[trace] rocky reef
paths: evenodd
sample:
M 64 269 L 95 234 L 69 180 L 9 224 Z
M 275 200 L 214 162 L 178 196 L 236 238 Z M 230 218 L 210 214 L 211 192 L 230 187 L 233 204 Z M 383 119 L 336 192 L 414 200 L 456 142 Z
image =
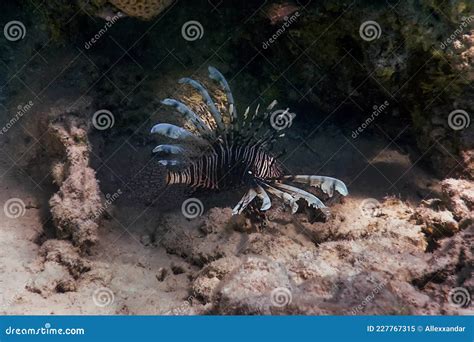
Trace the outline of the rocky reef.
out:
M 473 6 L 469 1 L 351 1 L 285 2 L 198 1 L 185 4 L 164 0 L 137 1 L 115 0 L 74 1 L 56 0 L 39 4 L 9 1 L 2 14 L 5 22 L 18 21 L 25 27 L 23 37 L 1 40 L 0 82 L 1 160 L 0 204 L 4 206 L 0 226 L 0 270 L 12 275 L 5 284 L 4 298 L 0 297 L 0 313 L 68 314 L 318 314 L 437 314 L 472 314 L 474 201 L 473 58 L 474 25 Z M 184 99 L 198 112 L 202 99 L 174 81 L 187 74 L 204 81 L 207 65 L 219 67 L 231 84 L 240 114 L 276 100 L 297 115 L 277 148 L 289 152 L 283 161 L 288 173 L 332 175 L 346 181 L 350 195 L 344 199 L 324 199 L 332 212 L 324 220 L 302 209 L 293 215 L 277 201 L 271 210 L 257 217 L 247 214 L 232 216 L 231 206 L 243 195 L 239 189 L 222 193 L 192 193 L 180 188 L 152 193 L 155 201 L 141 201 L 129 196 L 135 190 L 129 176 L 145 165 L 156 142 L 148 131 L 155 122 L 186 123 L 159 102 L 168 97 Z M 190 197 L 200 200 L 202 210 L 192 218 L 182 214 L 181 204 Z M 10 200 L 23 204 L 20 211 L 7 211 Z M 220 97 L 224 93 L 206 83 Z M 96 118 L 105 113 L 104 122 Z

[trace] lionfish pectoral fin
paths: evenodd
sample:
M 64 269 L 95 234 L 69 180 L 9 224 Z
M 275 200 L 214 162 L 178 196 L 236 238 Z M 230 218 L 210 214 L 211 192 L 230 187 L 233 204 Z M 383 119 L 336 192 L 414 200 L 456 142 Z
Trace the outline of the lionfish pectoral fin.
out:
M 286 184 L 276 182 L 272 184 L 280 190 L 288 192 L 295 200 L 304 199 L 310 207 L 317 209 L 323 209 L 327 208 L 322 201 L 312 194 L 303 190 Z
M 180 160 L 168 159 L 162 159 L 158 160 L 158 163 L 163 166 L 174 166 L 183 165 L 183 162 L 179 161 Z
M 206 88 L 199 82 L 190 78 L 181 78 L 178 82 L 182 84 L 186 84 L 190 85 L 198 91 L 201 95 L 209 109 L 212 115 L 219 131 L 222 132 L 226 129 L 225 128 L 222 116 L 220 113 Z
M 176 145 L 170 145 L 162 144 L 164 145 L 159 145 L 155 147 L 152 151 L 154 153 L 177 154 L 182 154 L 184 151 L 185 150 L 181 147 Z
M 296 175 L 294 176 L 283 176 L 283 179 L 298 183 L 305 184 L 315 187 L 320 187 L 322 191 L 331 197 L 333 196 L 334 190 L 338 191 L 341 195 L 346 196 L 348 195 L 348 191 L 346 185 L 341 181 L 335 178 L 323 176 L 311 175 Z
M 265 183 L 264 187 L 266 188 L 268 192 L 283 200 L 284 203 L 290 206 L 293 214 L 296 213 L 299 207 L 294 197 L 293 196 L 270 185 L 266 183 Z
M 151 132 L 153 134 L 159 134 L 167 137 L 173 139 L 186 139 L 193 138 L 197 139 L 198 137 L 184 128 L 176 126 L 171 124 L 165 123 L 160 123 L 162 124 L 157 124 L 152 127 Z
M 188 120 L 192 122 L 193 124 L 201 134 L 214 134 L 211 130 L 204 122 L 201 118 L 188 107 L 184 104 L 174 99 L 167 98 L 161 101 L 162 104 L 173 107 L 180 113 Z
M 240 214 L 241 214 L 246 207 L 252 202 L 257 195 L 257 191 L 255 189 L 251 188 L 248 191 L 233 209 L 232 213 L 233 215 Z
M 256 188 L 257 196 L 258 197 L 262 200 L 262 205 L 260 209 L 261 211 L 265 211 L 271 208 L 272 205 L 271 200 L 266 191 L 261 186 L 257 184 Z
M 231 116 L 231 122 L 235 120 L 237 116 L 237 113 L 232 93 L 229 85 L 226 79 L 225 78 L 215 67 L 210 66 L 208 67 L 209 77 L 212 79 L 218 82 L 225 92 L 227 97 L 227 101 L 229 106 L 229 113 Z

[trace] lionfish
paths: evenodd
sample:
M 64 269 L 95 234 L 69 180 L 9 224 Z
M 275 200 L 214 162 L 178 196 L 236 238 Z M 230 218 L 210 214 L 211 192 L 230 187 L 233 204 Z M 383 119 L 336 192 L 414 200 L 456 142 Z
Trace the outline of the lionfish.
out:
M 283 135 L 280 126 L 262 132 L 266 120 L 291 120 L 294 115 L 287 110 L 272 111 L 278 102 L 274 101 L 266 108 L 263 114 L 259 114 L 259 105 L 252 114 L 248 107 L 243 115 L 238 115 L 232 92 L 226 79 L 216 68 L 209 66 L 208 70 L 210 79 L 218 83 L 225 101 L 215 102 L 204 85 L 190 78 L 181 78 L 178 83 L 190 85 L 203 99 L 196 112 L 180 101 L 168 98 L 160 102 L 166 106 L 170 106 L 183 116 L 191 128 L 188 129 L 167 123 L 158 123 L 152 127 L 151 133 L 161 135 L 175 141 L 177 144 L 163 144 L 156 146 L 153 150 L 159 164 L 166 167 L 166 185 L 184 184 L 192 189 L 225 190 L 247 187 L 247 192 L 233 209 L 233 214 L 240 214 L 258 197 L 261 201 L 260 211 L 266 211 L 273 205 L 269 194 L 280 199 L 291 208 L 292 213 L 297 213 L 299 199 L 306 201 L 309 206 L 317 209 L 328 210 L 323 202 L 313 194 L 292 185 L 290 183 L 300 183 L 319 188 L 331 198 L 336 191 L 345 197 L 348 193 L 346 186 L 342 181 L 331 177 L 312 175 L 286 175 L 277 156 L 271 153 L 273 143 Z

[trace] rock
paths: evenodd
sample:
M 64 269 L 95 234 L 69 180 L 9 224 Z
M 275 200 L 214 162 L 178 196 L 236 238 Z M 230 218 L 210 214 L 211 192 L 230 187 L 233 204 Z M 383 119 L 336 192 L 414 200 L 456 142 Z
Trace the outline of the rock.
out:
M 444 199 L 448 207 L 452 212 L 457 221 L 468 219 L 472 221 L 474 218 L 474 181 L 450 178 L 442 181 L 441 184 Z
M 129 16 L 138 18 L 144 20 L 150 20 L 159 14 L 172 4 L 173 0 L 110 0 L 108 1 Z
M 199 272 L 193 283 L 192 290 L 195 295 L 206 303 L 211 302 L 217 288 L 223 278 L 241 264 L 240 258 L 233 256 L 222 258 L 208 264 Z
M 432 209 L 421 206 L 417 208 L 415 213 L 413 217 L 415 218 L 418 224 L 425 224 L 424 232 L 433 237 L 437 239 L 442 238 L 447 236 L 451 236 L 458 231 L 458 223 L 454 218 L 452 213 L 448 210 L 436 211 Z
M 66 292 L 65 289 L 70 290 L 75 289 L 74 282 L 74 280 L 65 267 L 55 262 L 45 262 L 42 271 L 34 277 L 31 283 L 26 286 L 27 290 L 31 292 L 37 293 L 41 295 L 45 298 L 49 297 L 52 294 L 58 292 Z
M 152 243 L 152 239 L 150 235 L 149 234 L 145 234 L 140 237 L 140 242 L 145 246 L 150 246 Z
M 168 270 L 166 268 L 162 267 L 158 270 L 158 272 L 156 276 L 157 280 L 160 282 L 164 281 L 168 273 Z
M 47 240 L 41 247 L 39 253 L 39 268 L 40 270 L 32 281 L 26 288 L 31 292 L 38 293 L 45 297 L 57 292 L 61 293 L 68 292 L 75 292 L 77 287 L 76 281 L 86 273 L 90 271 L 91 267 L 90 263 L 79 255 L 79 249 L 71 245 L 71 242 L 60 240 Z
M 455 291 L 461 288 L 471 294 L 474 287 L 473 271 L 474 259 L 474 255 L 472 247 L 474 240 L 474 227 L 472 225 L 452 237 L 441 240 L 440 245 L 434 252 L 427 262 L 426 272 L 420 277 L 414 278 L 413 283 L 432 299 L 432 303 L 436 303 L 435 308 L 442 311 L 431 310 L 430 314 L 434 312 L 443 312 L 446 314 L 470 314 L 473 312 L 468 307 L 464 308 L 453 304 L 453 298 L 449 297 L 454 295 Z
M 274 310 L 279 308 L 283 304 L 287 305 L 291 304 L 291 299 L 293 286 L 286 270 L 282 264 L 260 257 L 249 257 L 233 272 L 226 276 L 215 297 L 214 302 L 215 307 L 220 314 L 238 314 L 242 315 L 255 314 L 270 314 Z
M 103 213 L 100 192 L 94 169 L 90 168 L 89 152 L 91 148 L 87 138 L 88 126 L 84 120 L 69 113 L 67 117 L 60 116 L 53 119 L 48 128 L 49 137 L 48 142 L 48 151 L 53 162 L 52 167 L 53 177 L 60 190 L 52 196 L 49 202 L 53 221 L 58 237 L 64 239 L 69 239 L 84 252 L 88 252 L 91 246 L 95 244 L 97 240 L 98 223 Z
M 73 278 L 77 279 L 84 273 L 88 272 L 91 268 L 90 263 L 79 255 L 79 250 L 73 246 L 67 241 L 57 240 L 51 239 L 53 240 L 48 240 L 40 247 L 39 256 L 46 262 L 54 262 L 66 268 L 69 273 Z
M 274 236 L 266 234 L 256 233 L 249 235 L 247 246 L 242 252 L 243 254 L 264 256 L 276 262 L 287 263 L 295 259 L 301 254 L 307 251 L 309 249 L 285 236 Z
M 161 241 L 161 245 L 165 247 L 168 253 L 175 254 L 187 258 L 190 262 L 201 266 L 224 257 L 234 255 L 238 248 L 240 241 L 240 234 L 236 233 L 229 221 L 231 216 L 231 212 L 229 208 L 215 208 L 210 210 L 202 217 L 189 221 L 182 215 L 166 215 L 163 223 L 164 235 Z M 220 211 L 223 215 L 217 215 Z
M 474 182 L 469 180 L 455 179 L 450 178 L 444 180 L 440 183 L 442 192 L 442 199 L 431 199 L 423 201 L 421 205 L 416 210 L 413 217 L 420 224 L 425 224 L 424 231 L 430 236 L 437 239 L 452 235 L 460 229 L 464 229 L 473 223 L 474 219 Z

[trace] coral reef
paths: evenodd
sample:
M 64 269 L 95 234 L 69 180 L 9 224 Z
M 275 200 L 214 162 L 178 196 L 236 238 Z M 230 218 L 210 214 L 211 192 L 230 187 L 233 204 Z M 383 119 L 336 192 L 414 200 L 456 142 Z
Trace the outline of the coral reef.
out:
M 34 102 L 27 114 L 22 114 L 9 132 L 2 135 L 1 192 L 2 203 L 17 197 L 25 202 L 25 216 L 15 219 L 2 216 L 0 234 L 0 270 L 12 276 L 5 280 L 5 300 L 0 297 L 0 311 L 10 314 L 451 314 L 472 314 L 472 306 L 452 304 L 452 290 L 460 287 L 473 294 L 473 132 L 472 125 L 456 131 L 448 117 L 454 109 L 473 114 L 473 53 L 472 4 L 464 0 L 372 3 L 367 0 L 354 5 L 345 2 L 321 1 L 304 6 L 294 3 L 220 2 L 213 10 L 207 2 L 190 2 L 153 22 L 146 22 L 170 6 L 171 1 L 53 1 L 42 2 L 36 9 L 31 2 L 23 4 L 27 37 L 16 43 L 0 41 L 5 57 L 0 77 L 5 84 L 0 116 L 7 123 L 20 104 Z M 125 175 L 157 144 L 148 137 L 152 122 L 183 124 L 175 114 L 162 108 L 156 98 L 181 97 L 197 112 L 202 99 L 175 79 L 191 73 L 209 87 L 200 67 L 214 63 L 227 75 L 241 108 L 278 99 L 297 114 L 284 148 L 296 151 L 285 163 L 292 172 L 321 170 L 350 182 L 351 196 L 341 203 L 331 203 L 332 215 L 323 223 L 301 211 L 292 216 L 277 204 L 256 223 L 226 207 L 242 197 L 238 191 L 219 195 L 195 194 L 204 201 L 205 214 L 190 221 L 181 214 L 182 192 L 164 193 L 155 206 L 118 200 L 108 207 L 105 219 L 99 183 L 103 191 L 127 187 Z M 112 5 L 132 18 L 118 21 L 101 36 L 100 43 L 84 51 L 81 46 L 103 28 L 104 22 L 93 16 Z M 113 112 L 116 125 L 104 131 L 88 130 L 94 108 L 76 103 L 90 103 Z M 204 28 L 202 40 L 191 42 L 183 39 L 175 23 L 189 21 L 191 13 Z M 389 104 L 368 129 L 352 140 L 345 138 L 385 101 Z M 360 36 L 361 23 L 374 19 L 381 27 L 380 37 L 368 42 Z M 103 307 L 94 303 L 94 294 L 105 289 L 111 298 Z M 376 203 L 368 212 L 360 209 L 367 196 Z M 429 160 L 431 172 L 420 162 Z M 62 104 L 49 104 L 63 97 Z M 10 11 L 14 1 L 4 5 Z
M 469 273 L 472 268 L 472 253 L 465 250 L 468 244 L 460 235 L 472 238 L 472 228 L 443 241 L 436 255 L 442 256 L 447 244 L 460 244 L 449 256 L 445 255 L 442 263 L 424 253 L 427 246 L 423 232 L 428 227 L 430 216 L 418 211 L 425 219 L 421 225 L 412 220 L 414 212 L 410 207 L 396 199 L 388 199 L 381 205 L 379 215 L 369 220 L 369 224 L 358 223 L 357 216 L 351 216 L 340 222 L 338 208 L 329 222 L 315 224 L 329 232 L 324 241 L 315 246 L 308 238 L 316 227 L 302 222 L 304 234 L 296 234 L 290 227 L 303 219 L 302 215 L 288 225 L 269 223 L 263 232 L 241 233 L 245 221 L 236 222 L 230 215 L 230 210 L 212 209 L 202 218 L 191 221 L 189 229 L 176 222 L 174 214 L 165 219 L 164 226 L 167 232 L 160 243 L 170 252 L 181 256 L 202 269 L 194 275 L 191 294 L 203 302 L 211 313 L 232 314 L 438 314 L 446 310 L 456 313 L 456 308 L 449 307 L 444 299 L 450 286 L 468 286 L 471 277 Z M 450 274 L 463 274 L 465 278 L 459 285 L 448 282 L 436 285 L 438 291 L 445 291 L 443 296 L 428 296 L 434 292 L 429 285 L 438 271 Z M 461 261 L 465 268 L 446 270 L 457 264 L 462 254 L 466 258 Z M 288 213 L 279 212 L 274 215 L 279 222 L 283 222 Z M 350 211 L 347 215 L 361 215 Z
M 158 15 L 169 6 L 170 6 L 173 1 L 174 0 L 110 0 L 108 1 L 129 16 L 134 17 L 145 20 L 149 20 Z
M 440 184 L 441 188 L 440 198 L 435 198 L 423 201 L 416 210 L 413 216 L 420 224 L 425 224 L 424 232 L 431 238 L 438 239 L 447 236 L 451 236 L 460 230 L 470 226 L 474 223 L 474 182 L 469 180 L 455 179 L 444 179 Z
M 84 273 L 90 271 L 91 267 L 90 263 L 86 260 L 80 257 L 78 249 L 73 247 L 69 241 L 57 240 L 47 240 L 41 247 L 39 254 L 39 260 L 36 260 L 38 272 L 26 287 L 28 291 L 42 295 L 43 297 L 47 297 L 53 293 L 76 292 L 76 280 Z
M 301 8 L 299 17 L 287 27 L 266 25 L 259 17 L 255 17 L 236 47 L 242 54 L 238 57 L 243 61 L 251 60 L 254 47 L 264 47 L 249 68 L 259 80 L 258 85 L 267 97 L 279 91 L 297 102 L 306 102 L 315 114 L 347 116 L 347 112 L 356 113 L 359 120 L 363 121 L 372 113 L 372 108 L 387 100 L 391 105 L 383 115 L 383 130 L 396 136 L 405 125 L 411 125 L 420 153 L 411 153 L 416 157 L 429 161 L 435 171 L 441 177 L 463 175 L 473 179 L 473 162 L 474 138 L 464 117 L 464 123 L 454 124 L 447 116 L 456 109 L 466 111 L 471 117 L 474 109 L 472 46 L 472 29 L 474 22 L 471 3 L 461 0 L 444 3 L 428 0 L 416 4 L 412 2 L 400 2 L 392 4 L 395 11 L 387 11 L 387 4 L 377 5 L 367 2 L 358 3 L 356 7 L 345 3 L 324 1 Z M 370 20 L 374 21 L 374 37 L 364 37 L 360 28 Z M 268 37 L 273 37 L 279 28 L 285 30 L 274 44 L 268 44 Z
M 72 113 L 55 118 L 47 128 L 50 136 L 48 150 L 53 161 L 51 170 L 54 181 L 60 190 L 52 196 L 49 203 L 53 222 L 56 228 L 57 237 L 70 240 L 83 251 L 87 251 L 97 240 L 98 223 L 101 217 L 99 210 L 102 206 L 99 187 L 95 176 L 95 172 L 89 165 L 89 155 L 90 147 L 87 136 L 88 124 Z

